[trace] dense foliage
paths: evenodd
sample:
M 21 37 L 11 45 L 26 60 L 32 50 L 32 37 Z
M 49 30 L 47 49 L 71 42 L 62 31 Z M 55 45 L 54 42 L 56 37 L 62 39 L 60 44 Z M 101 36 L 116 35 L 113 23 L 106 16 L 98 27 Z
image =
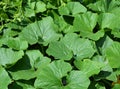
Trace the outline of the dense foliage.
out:
M 119 80 L 120 72 L 120 11 L 120 0 L 1 0 L 0 3 L 0 89 L 120 89 L 120 78 Z

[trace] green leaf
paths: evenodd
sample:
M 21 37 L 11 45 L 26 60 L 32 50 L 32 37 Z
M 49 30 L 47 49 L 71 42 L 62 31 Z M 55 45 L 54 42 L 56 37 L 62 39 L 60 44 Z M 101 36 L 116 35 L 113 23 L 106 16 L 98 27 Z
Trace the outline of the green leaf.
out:
M 99 17 L 98 22 L 101 28 L 102 29 L 107 28 L 111 29 L 115 29 L 119 27 L 119 23 L 118 22 L 120 21 L 117 16 L 111 13 L 103 13 L 99 15 Z
M 91 4 L 87 5 L 88 8 L 94 11 L 101 12 L 106 12 L 108 8 L 107 7 L 107 1 L 105 0 L 98 0 L 98 1 L 94 3 L 89 3 Z
M 106 36 L 103 42 L 102 48 L 101 49 L 102 55 L 105 55 L 105 52 L 107 48 L 113 44 L 113 41 L 110 37 Z M 102 43 L 102 42 L 101 41 L 101 43 Z
M 3 31 L 4 35 L 3 33 L 3 38 L 7 37 L 11 37 L 15 36 L 19 34 L 17 31 L 11 30 L 12 27 L 14 29 L 14 25 L 13 27 L 12 25 L 10 29 L 9 27 Z
M 67 76 L 67 83 L 68 83 L 65 87 L 64 89 L 88 89 L 89 83 L 90 85 L 90 80 L 89 79 L 86 75 L 86 74 L 80 71 L 71 71 L 69 76 Z
M 28 3 L 29 7 L 30 8 L 34 10 L 36 2 L 30 2 L 30 0 L 29 1 Z
M 0 65 L 0 80 L 1 78 L 0 85 L 0 89 L 8 89 L 8 87 L 7 86 L 12 82 L 6 70 Z
M 118 62 L 120 57 L 120 49 L 119 51 L 120 47 L 120 43 L 116 42 L 114 42 L 111 46 L 106 49 L 106 57 L 108 61 L 112 68 L 119 68 L 120 67 L 120 63 Z
M 34 44 L 38 42 L 44 44 L 46 44 L 52 41 L 58 40 L 58 39 L 60 35 L 55 32 L 55 26 L 53 22 L 53 19 L 50 17 L 45 17 L 47 18 L 42 18 L 44 19 L 40 21 L 36 21 L 36 22 L 31 24 L 24 28 L 20 35 L 21 38 L 26 40 L 27 41 L 29 42 L 27 43 Z
M 30 61 L 31 66 L 34 67 L 35 61 L 38 59 L 43 57 L 42 53 L 38 50 L 28 50 L 27 49 L 26 54 L 28 57 Z
M 70 13 L 68 8 L 65 6 L 63 7 L 62 5 L 59 9 L 59 13 L 62 15 L 69 15 L 69 13 Z
M 70 33 L 66 34 L 64 38 L 61 40 L 67 47 L 68 48 L 73 51 L 73 53 L 76 59 L 77 58 L 78 59 L 89 58 L 94 54 L 95 50 L 94 49 L 91 41 L 87 39 L 82 38 L 78 38 L 80 37 L 76 34 L 74 33 Z
M 15 23 L 11 23 L 13 22 L 6 24 L 9 29 L 17 29 L 21 29 L 22 27 Z M 13 30 L 13 31 L 14 31 L 15 30 Z
M 35 62 L 35 67 L 34 65 L 35 68 L 39 68 L 39 69 L 47 65 L 51 62 L 51 59 L 47 57 L 41 57 L 43 58 L 38 58 Z
M 55 61 L 50 64 L 42 69 L 43 70 L 39 70 L 38 73 L 37 79 L 35 80 L 35 84 L 34 84 L 36 88 L 51 89 L 60 89 L 61 86 L 62 88 L 62 79 L 61 81 L 62 77 L 63 77 L 67 75 L 67 72 L 71 71 L 72 68 L 70 64 L 63 61 L 64 60 L 58 60 L 60 61 Z
M 28 44 L 27 41 L 20 40 L 19 38 L 9 38 L 6 42 L 5 44 L 10 48 L 12 48 L 16 50 L 24 50 L 28 48 Z
M 69 12 L 73 14 L 73 15 L 78 13 L 82 13 L 87 11 L 86 7 L 84 7 L 81 3 L 77 2 L 68 2 L 67 5 L 66 5 L 69 10 Z
M 117 81 L 117 77 L 114 71 L 112 72 L 111 73 L 108 77 L 105 78 L 108 80 L 116 82 Z
M 109 12 L 114 14 L 120 19 L 119 15 L 120 15 L 119 3 L 118 6 L 116 2 L 116 6 L 112 7 L 112 10 L 110 7 L 111 10 Z M 113 1 L 114 3 L 114 0 Z
M 24 28 L 20 34 L 20 38 L 23 39 L 24 39 L 30 44 L 34 44 L 38 42 L 38 37 L 39 29 L 37 24 L 35 23 L 33 23 Z
M 42 23 L 38 23 L 40 30 L 39 36 L 40 38 L 41 39 L 47 43 L 49 43 L 53 41 L 58 40 L 58 38 L 61 36 L 55 32 L 56 30 L 55 31 L 55 26 L 52 18 L 51 17 L 47 17 L 45 18 L 40 22 Z M 39 43 L 43 42 L 39 40 Z
M 14 80 L 23 80 L 21 79 L 25 80 L 29 80 L 32 79 L 36 77 L 36 73 L 35 70 L 31 69 L 30 70 L 26 70 L 14 71 L 15 72 L 9 71 L 9 72 Z
M 102 70 L 100 69 L 106 65 L 103 63 L 97 63 L 99 62 L 92 61 L 89 59 L 84 59 L 83 61 L 79 60 L 77 60 L 74 62 L 76 67 L 87 75 L 87 77 L 89 77 L 93 75 L 97 74 Z
M 23 51 L 13 51 L 12 49 L 4 48 L 0 48 L 0 64 L 4 66 L 11 65 L 15 64 L 17 61 L 21 59 L 24 54 Z
M 58 9 L 60 14 L 63 15 L 68 15 L 72 14 L 72 15 L 80 13 L 86 12 L 87 10 L 83 5 L 78 2 L 69 2 L 64 6 L 62 6 Z
M 56 42 L 58 41 L 54 42 L 50 43 L 50 44 L 46 52 L 50 55 L 54 56 L 56 59 L 70 60 L 71 59 L 73 55 L 71 50 L 67 47 L 63 44 L 65 43 L 60 42 Z
M 86 12 L 86 13 L 78 15 L 76 15 L 74 23 L 74 26 L 78 27 L 74 30 L 83 31 L 81 30 L 85 31 L 89 31 L 89 32 L 93 30 L 93 29 L 97 23 L 98 15 L 95 13 L 90 12 Z
M 55 23 L 57 24 L 58 28 L 57 30 L 60 32 L 62 32 L 62 31 L 66 33 L 71 32 L 69 31 L 74 32 L 74 30 L 70 29 L 70 27 L 71 25 L 66 22 L 65 21 L 63 17 L 58 16 L 58 17 L 55 18 Z M 69 30 L 68 31 L 68 29 L 69 29 Z
M 26 53 L 30 61 L 31 66 L 34 68 L 35 67 L 37 68 L 47 65 L 45 64 L 49 64 L 51 60 L 48 58 L 43 56 L 41 52 L 38 50 L 30 50 L 26 51 Z
M 75 31 L 80 31 L 80 35 L 83 37 L 87 37 L 93 40 L 97 40 L 104 35 L 104 31 L 103 30 L 99 30 L 96 32 L 93 31 L 97 23 L 98 17 L 99 16 L 95 13 L 87 12 L 86 13 L 78 15 L 75 16 L 75 19 L 73 23 L 73 27 Z M 97 31 L 97 28 L 96 29 Z
M 111 13 L 116 14 L 114 15 L 118 16 L 119 19 L 120 12 L 119 5 L 120 5 L 120 1 L 118 0 L 111 0 L 111 3 L 110 1 L 108 11 Z
M 36 4 L 36 8 L 35 9 L 36 13 L 42 12 L 46 11 L 46 4 L 44 2 L 38 1 Z
M 25 8 L 25 15 L 26 17 L 30 17 L 35 16 L 35 11 L 33 9 L 29 8 Z
M 56 29 L 58 32 L 62 32 L 63 31 L 65 33 L 74 32 L 72 24 L 74 19 L 74 17 L 72 16 L 65 16 L 67 15 L 63 16 L 59 16 L 55 11 L 52 11 L 52 13 L 54 16 L 54 21 L 58 28 Z

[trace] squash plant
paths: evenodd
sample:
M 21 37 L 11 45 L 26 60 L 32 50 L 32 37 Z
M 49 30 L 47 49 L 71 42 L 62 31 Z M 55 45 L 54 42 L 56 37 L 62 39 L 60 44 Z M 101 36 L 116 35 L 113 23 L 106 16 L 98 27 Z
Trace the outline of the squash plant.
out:
M 120 0 L 1 0 L 0 3 L 0 89 L 119 89 L 120 87 L 120 61 L 120 14 Z

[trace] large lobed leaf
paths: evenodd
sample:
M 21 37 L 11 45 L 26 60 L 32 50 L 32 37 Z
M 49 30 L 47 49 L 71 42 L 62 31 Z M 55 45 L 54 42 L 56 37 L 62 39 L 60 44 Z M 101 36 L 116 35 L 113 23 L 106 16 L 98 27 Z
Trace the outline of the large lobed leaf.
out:
M 85 12 L 87 13 L 81 14 L 79 16 L 79 14 L 75 16 L 75 19 L 73 23 L 74 28 L 73 26 L 75 32 L 76 31 L 80 31 L 80 35 L 83 37 L 86 37 L 93 40 L 97 40 L 104 35 L 104 31 L 102 29 L 98 30 L 99 28 L 100 27 L 95 28 L 97 24 L 98 18 L 98 14 L 89 12 Z M 96 29 L 96 32 L 94 32 L 94 29 Z
M 120 63 L 118 62 L 120 59 L 120 49 L 119 51 L 120 47 L 120 43 L 116 42 L 113 43 L 113 44 L 106 49 L 106 57 L 108 61 L 112 68 L 119 68 L 120 67 Z
M 99 73 L 101 70 L 101 68 L 105 66 L 105 64 L 104 63 L 100 63 L 93 61 L 90 60 L 90 59 L 86 59 L 83 61 L 77 60 L 74 62 L 77 68 L 83 72 L 89 77 Z
M 9 76 L 6 70 L 1 66 L 0 67 L 0 80 L 1 78 L 0 85 L 0 89 L 8 89 L 8 86 L 12 81 Z
M 78 2 L 69 2 L 64 6 L 62 6 L 58 9 L 60 14 L 63 15 L 71 15 L 72 13 L 72 15 L 80 13 L 83 13 L 87 11 L 87 10 L 83 5 Z
M 49 88 L 54 89 L 60 89 L 58 88 L 62 87 L 62 80 L 61 82 L 62 77 L 66 76 L 67 74 L 67 72 L 71 71 L 72 68 L 70 64 L 63 61 L 64 60 L 58 60 L 60 61 L 55 61 L 50 64 L 42 69 L 43 70 L 38 71 L 38 75 L 36 81 L 35 82 L 35 86 L 36 88 L 40 88 L 49 89 Z
M 38 43 L 46 44 L 50 42 L 58 39 L 60 35 L 55 32 L 55 27 L 53 21 L 54 20 L 50 17 L 45 17 L 47 18 L 42 18 L 44 19 L 40 21 L 36 21 L 36 22 L 31 24 L 24 28 L 20 35 L 20 39 L 21 38 L 27 41 L 28 41 L 29 45 L 30 43 L 31 45 L 40 42 Z
M 0 48 L 0 64 L 4 66 L 9 67 L 9 65 L 14 65 L 17 61 L 21 59 L 24 54 L 25 53 L 21 50 L 22 51 L 13 51 L 12 49 L 8 48 Z

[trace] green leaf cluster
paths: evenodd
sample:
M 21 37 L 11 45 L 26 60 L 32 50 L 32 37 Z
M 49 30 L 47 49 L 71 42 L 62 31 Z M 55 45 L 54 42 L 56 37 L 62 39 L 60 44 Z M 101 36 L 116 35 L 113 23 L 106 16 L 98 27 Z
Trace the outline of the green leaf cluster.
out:
M 120 87 L 120 62 L 119 64 L 120 58 L 120 0 L 1 0 L 0 3 L 0 89 L 119 89 Z

